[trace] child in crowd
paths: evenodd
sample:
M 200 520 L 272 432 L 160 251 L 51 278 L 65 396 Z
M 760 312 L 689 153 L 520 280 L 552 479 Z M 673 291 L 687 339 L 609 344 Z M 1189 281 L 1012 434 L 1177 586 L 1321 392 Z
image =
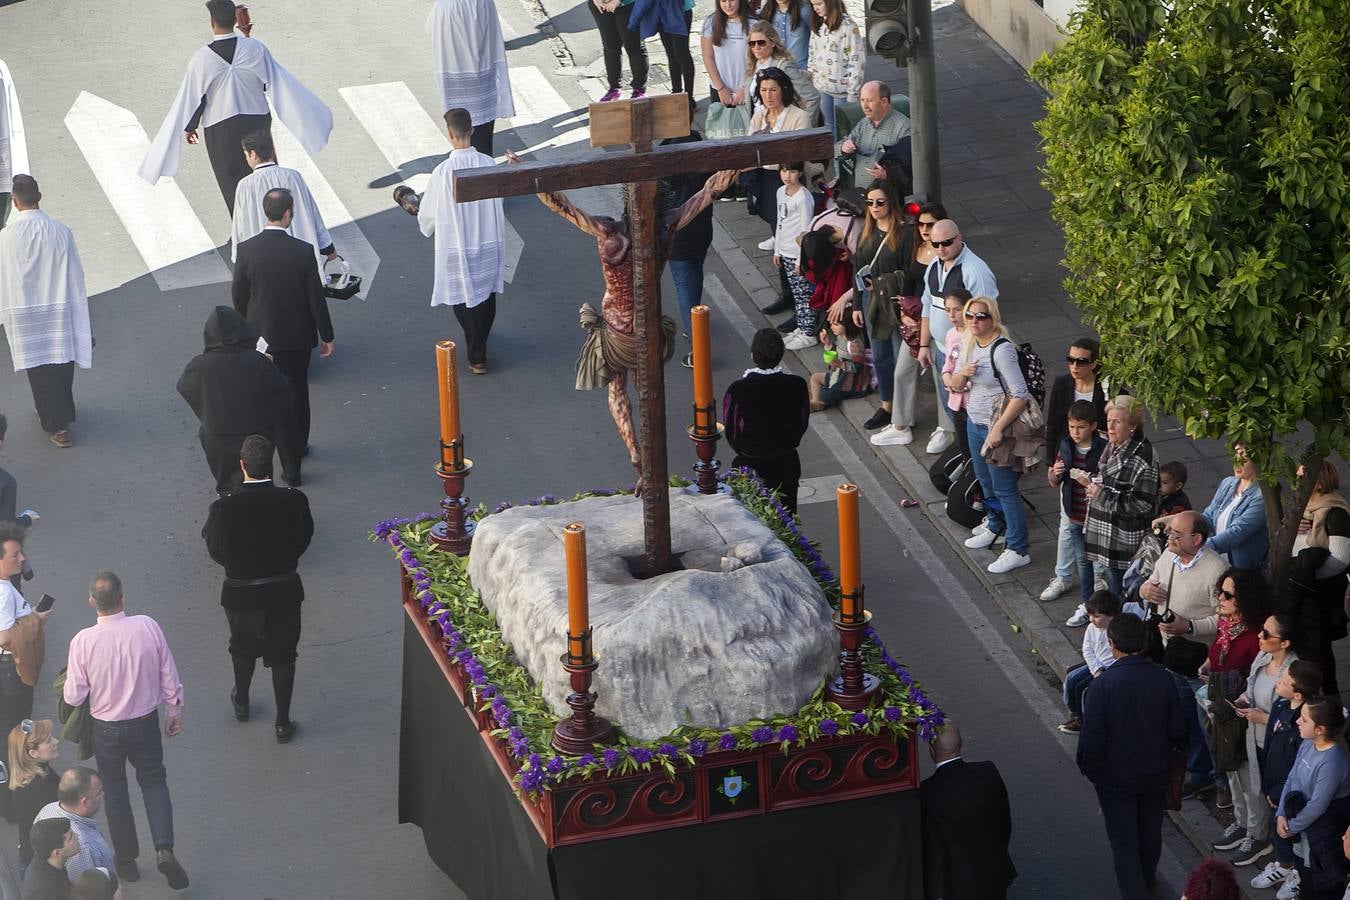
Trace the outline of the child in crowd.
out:
M 1191 510 L 1192 506 L 1184 490 L 1188 475 L 1188 471 L 1184 464 L 1177 460 L 1163 464 L 1159 469 L 1159 516 L 1169 515 L 1179 512 Z
M 1275 691 L 1277 695 L 1266 722 L 1263 752 L 1259 755 L 1263 797 L 1270 806 L 1271 824 L 1269 830 L 1274 847 L 1275 859 L 1251 880 L 1252 887 L 1262 889 L 1282 885 L 1277 896 L 1285 899 L 1299 897 L 1300 878 L 1295 859 L 1294 842 L 1281 836 L 1276 827 L 1276 809 L 1303 740 L 1299 733 L 1298 720 L 1305 702 L 1320 695 L 1322 687 L 1322 675 L 1316 664 L 1305 660 L 1294 660 L 1276 682 Z
M 870 391 L 872 377 L 871 366 L 866 360 L 866 348 L 862 331 L 853 321 L 851 316 L 846 315 L 838 322 L 829 324 L 820 330 L 819 341 L 828 348 L 822 353 L 827 371 L 811 373 L 809 383 L 811 412 L 818 412 L 838 404 L 841 400 L 863 396 Z
M 816 316 L 811 304 L 814 287 L 800 269 L 801 244 L 814 215 L 814 197 L 802 182 L 805 162 L 794 162 L 781 164 L 778 171 L 783 185 L 777 190 L 777 212 L 774 236 L 774 263 L 785 275 L 793 298 L 796 323 L 796 329 L 784 338 L 785 349 L 792 350 L 806 349 L 816 344 Z
M 951 386 L 951 379 L 960 362 L 960 347 L 965 333 L 965 320 L 963 312 L 966 303 L 973 298 L 971 293 L 962 286 L 952 286 L 944 296 L 944 308 L 953 327 L 949 329 L 944 339 L 944 361 L 940 375 L 942 383 L 948 390 L 947 399 L 948 407 L 953 413 L 953 422 L 957 443 L 963 456 L 967 458 L 971 456 L 966 428 L 967 419 L 965 409 L 966 391 L 954 391 Z
M 1287 841 L 1298 841 L 1302 845 L 1297 852 L 1304 860 L 1299 867 L 1300 897 L 1333 897 L 1343 889 L 1346 860 L 1342 852 L 1341 837 L 1345 828 L 1346 798 L 1350 796 L 1350 759 L 1344 743 L 1346 720 L 1339 699 L 1325 696 L 1306 700 L 1297 721 L 1302 740 L 1276 810 L 1276 834 Z
M 1066 591 L 1072 573 L 1077 572 L 1082 601 L 1065 624 L 1073 628 L 1086 624 L 1089 618 L 1085 601 L 1092 596 L 1094 582 L 1092 565 L 1086 556 L 1083 532 L 1088 503 L 1085 484 L 1071 474 L 1078 470 L 1094 475 L 1107 442 L 1096 430 L 1097 416 L 1093 403 L 1088 400 L 1075 400 L 1069 407 L 1067 418 L 1067 434 L 1060 442 L 1047 475 L 1050 486 L 1061 488 L 1061 512 L 1058 536 L 1055 575 L 1040 596 L 1043 601 L 1054 600 Z
M 1098 677 L 1114 661 L 1107 635 L 1107 628 L 1110 622 L 1121 610 L 1119 599 L 1111 592 L 1103 590 L 1093 593 L 1084 604 L 1091 624 L 1085 631 L 1082 643 L 1082 654 L 1085 665 L 1072 668 L 1068 673 L 1063 686 L 1063 698 L 1069 713 L 1068 719 L 1059 726 L 1059 730 L 1067 734 L 1079 734 L 1082 725 L 1083 695 L 1094 678 Z

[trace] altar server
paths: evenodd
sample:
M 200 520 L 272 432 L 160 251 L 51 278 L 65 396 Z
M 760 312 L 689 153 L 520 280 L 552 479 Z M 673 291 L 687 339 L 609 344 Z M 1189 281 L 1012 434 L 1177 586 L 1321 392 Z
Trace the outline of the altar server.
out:
M 152 185 L 161 177 L 176 174 L 181 150 L 176 135 L 185 131 L 187 144 L 198 143 L 198 124 L 204 125 L 206 147 L 218 184 L 228 208 L 233 215 L 237 183 L 250 172 L 241 149 L 241 139 L 254 131 L 271 128 L 268 95 L 281 120 L 288 126 L 308 153 L 315 154 L 327 144 L 332 125 L 331 109 L 274 60 L 269 50 L 259 41 L 234 34 L 235 4 L 230 0 L 208 0 L 213 41 L 193 55 L 176 98 L 137 174 Z
M 467 109 L 473 124 L 471 147 L 491 157 L 495 119 L 514 116 L 515 112 L 503 37 L 496 8 L 492 0 L 435 0 L 427 22 L 427 29 L 431 34 L 444 111 L 459 108 Z
M 92 342 L 84 273 L 71 231 L 39 209 L 40 194 L 37 182 L 30 175 L 20 174 L 12 178 L 12 198 L 15 210 L 8 227 L 0 231 L 0 321 L 9 343 L 15 371 L 26 371 L 40 423 L 54 444 L 64 449 L 72 445 L 68 426 L 76 419 L 72 386 L 75 366 L 90 369 L 92 362 Z
M 11 204 L 10 194 L 13 175 L 28 174 L 29 168 L 23 123 L 12 76 L 4 61 L 0 58 L 0 228 L 4 227 Z
M 233 215 L 232 261 L 237 260 L 238 245 L 262 232 L 267 224 L 262 203 L 264 195 L 273 188 L 283 188 L 289 190 L 294 202 L 293 219 L 286 233 L 314 245 L 316 257 L 336 258 L 337 253 L 312 194 L 298 171 L 278 166 L 271 132 L 264 129 L 249 134 L 241 141 L 244 157 L 252 172 L 237 185 Z
M 501 198 L 460 203 L 454 199 L 453 174 L 458 170 L 495 166 L 493 158 L 470 147 L 473 130 L 468 110 L 457 107 L 444 113 L 452 148 L 448 158 L 435 168 L 416 215 L 423 235 L 435 237 L 435 278 L 431 305 L 450 305 L 464 332 L 470 371 L 475 374 L 487 374 L 486 343 L 495 317 L 496 293 L 503 290 L 505 271 L 505 220 Z

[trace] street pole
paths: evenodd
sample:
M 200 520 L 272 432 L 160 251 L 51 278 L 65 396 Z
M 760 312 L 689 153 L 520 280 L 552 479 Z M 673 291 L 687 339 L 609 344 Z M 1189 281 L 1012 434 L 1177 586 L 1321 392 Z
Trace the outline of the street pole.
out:
M 940 201 L 942 193 L 941 186 L 935 68 L 935 48 L 932 30 L 932 14 L 930 0 L 908 0 L 909 30 L 912 52 L 908 62 L 908 75 L 910 95 L 912 171 L 915 193 L 926 194 L 932 201 Z

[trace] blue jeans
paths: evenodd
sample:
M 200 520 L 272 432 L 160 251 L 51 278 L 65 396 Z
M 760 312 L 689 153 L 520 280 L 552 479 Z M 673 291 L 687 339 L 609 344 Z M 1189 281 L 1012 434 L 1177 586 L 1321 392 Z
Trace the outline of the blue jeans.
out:
M 702 302 L 703 284 L 703 273 L 706 254 L 693 259 L 685 260 L 669 260 L 668 265 L 674 284 L 683 332 L 687 337 L 691 332 L 691 309 Z
M 158 711 L 136 719 L 112 722 L 92 719 L 94 754 L 105 795 L 104 806 L 114 853 L 119 861 L 131 861 L 139 856 L 139 844 L 129 796 L 126 766 L 129 761 L 134 768 L 141 790 L 151 833 L 156 849 L 172 849 L 174 844 L 172 807 L 166 777 L 159 726 L 159 715 Z
M 1103 580 L 1106 584 L 1108 589 L 1117 597 L 1123 599 L 1123 583 L 1124 568 L 1116 568 L 1103 563 L 1093 561 L 1092 566 L 1094 577 Z
M 841 97 L 836 97 L 821 90 L 820 95 L 820 108 L 825 126 L 837 140 L 836 125 L 835 102 L 844 102 L 845 98 Z
M 1061 509 L 1061 514 L 1058 535 L 1055 574 L 1058 578 L 1067 579 L 1077 572 L 1081 600 L 1085 602 L 1092 596 L 1094 581 L 1094 567 L 1086 555 L 1082 524 L 1072 522 L 1067 514 Z
M 988 427 L 968 420 L 967 432 L 972 454 L 971 460 L 984 495 L 989 529 L 998 535 L 1006 532 L 1005 547 L 1026 556 L 1029 548 L 1029 534 L 1025 510 L 1018 486 L 1018 474 L 1008 467 L 991 465 L 983 458 L 981 450 L 988 435 Z
M 890 337 L 880 338 L 871 332 L 871 328 L 864 315 L 864 326 L 867 330 L 873 356 L 873 364 L 880 391 L 880 398 L 883 403 L 890 403 L 894 395 L 894 374 L 901 342 L 896 329 L 892 329 Z M 867 298 L 865 294 L 860 302 L 864 311 L 867 306 Z M 844 315 L 851 315 L 847 310 Z
M 1082 698 L 1085 692 L 1094 679 L 1088 666 L 1083 664 L 1070 670 L 1065 679 L 1062 692 L 1063 700 L 1070 714 L 1075 717 L 1081 718 L 1083 714 Z
M 1217 773 L 1214 767 L 1202 725 L 1201 714 L 1196 698 L 1196 692 L 1201 685 L 1200 679 L 1189 679 L 1169 671 L 1174 681 L 1184 715 L 1188 722 L 1187 752 L 1186 767 L 1188 782 L 1199 784 L 1213 783 L 1226 787 L 1226 778 Z

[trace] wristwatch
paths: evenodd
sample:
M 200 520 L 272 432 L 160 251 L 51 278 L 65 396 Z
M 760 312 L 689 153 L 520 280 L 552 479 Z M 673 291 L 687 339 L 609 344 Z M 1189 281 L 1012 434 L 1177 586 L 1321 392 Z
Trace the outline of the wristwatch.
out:
M 1186 633 L 1188 635 L 1195 635 L 1195 626 L 1193 621 L 1189 621 Z

